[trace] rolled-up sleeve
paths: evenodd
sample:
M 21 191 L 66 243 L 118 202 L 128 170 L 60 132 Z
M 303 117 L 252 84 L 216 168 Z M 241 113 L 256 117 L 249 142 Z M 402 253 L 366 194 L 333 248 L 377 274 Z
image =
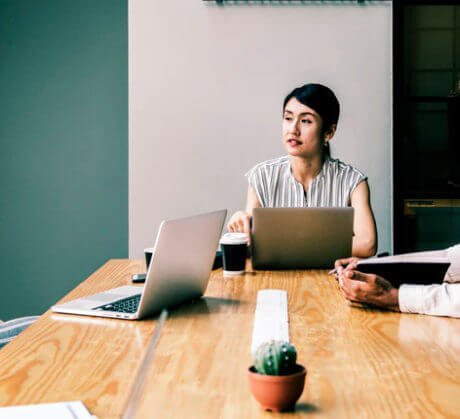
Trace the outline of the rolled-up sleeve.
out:
M 423 285 L 402 284 L 399 290 L 399 305 L 401 312 L 427 314 L 431 315 L 455 317 L 460 317 L 460 284 L 453 284 L 443 283 L 445 284 Z

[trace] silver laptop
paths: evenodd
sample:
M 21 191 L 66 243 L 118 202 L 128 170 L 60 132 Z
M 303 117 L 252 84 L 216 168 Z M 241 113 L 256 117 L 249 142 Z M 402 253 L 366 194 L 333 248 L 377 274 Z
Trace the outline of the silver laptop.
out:
M 127 319 L 140 319 L 167 307 L 175 305 L 202 296 L 206 288 L 226 216 L 226 209 L 214 212 L 175 220 L 163 221 L 160 226 L 155 245 L 153 257 L 148 270 L 144 287 L 134 286 L 124 286 L 71 301 L 66 303 L 53 306 L 51 311 L 63 313 Z
M 332 267 L 337 259 L 351 256 L 351 251 L 353 232 L 353 223 L 354 209 L 349 207 L 343 208 L 318 208 L 255 208 L 253 212 L 252 229 L 252 264 L 254 269 L 327 269 Z

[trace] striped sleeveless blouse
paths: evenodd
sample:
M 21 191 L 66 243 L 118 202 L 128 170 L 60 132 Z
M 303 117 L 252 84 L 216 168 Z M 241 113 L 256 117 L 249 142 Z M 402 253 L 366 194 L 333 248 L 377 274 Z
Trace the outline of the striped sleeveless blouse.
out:
M 350 206 L 350 197 L 352 192 L 359 183 L 368 178 L 360 172 L 351 166 L 336 159 L 326 158 L 321 170 L 317 177 L 312 181 L 307 191 L 305 191 L 303 185 L 295 180 L 291 172 L 291 160 L 289 155 L 277 159 L 269 160 L 258 164 L 245 174 L 249 183 L 254 190 L 262 207 L 345 207 Z

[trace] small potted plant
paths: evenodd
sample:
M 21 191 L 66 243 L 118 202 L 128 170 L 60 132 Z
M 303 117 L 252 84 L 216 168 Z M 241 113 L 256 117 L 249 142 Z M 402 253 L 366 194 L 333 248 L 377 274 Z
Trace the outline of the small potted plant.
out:
M 268 410 L 276 412 L 293 410 L 296 403 L 303 391 L 306 373 L 305 367 L 296 363 L 297 354 L 294 346 L 287 342 L 279 341 L 270 341 L 260 345 L 255 351 L 253 355 L 254 365 L 249 368 L 249 383 L 252 394 L 262 406 L 264 410 Z

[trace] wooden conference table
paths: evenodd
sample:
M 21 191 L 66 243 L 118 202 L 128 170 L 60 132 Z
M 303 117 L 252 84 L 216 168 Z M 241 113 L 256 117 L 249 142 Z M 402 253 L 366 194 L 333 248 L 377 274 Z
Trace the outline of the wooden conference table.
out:
M 378 418 L 458 417 L 460 410 L 460 320 L 389 312 L 354 306 L 343 299 L 332 276 L 323 271 L 258 272 L 232 278 L 223 278 L 221 270 L 215 270 L 212 275 L 204 298 L 170 311 L 162 329 L 152 362 L 149 366 L 136 414 L 137 418 L 225 418 L 282 417 L 278 414 L 263 412 L 251 395 L 248 387 L 247 368 L 251 364 L 250 349 L 257 291 L 266 288 L 286 289 L 288 293 L 291 341 L 297 346 L 299 362 L 308 368 L 306 387 L 294 413 L 280 414 L 284 417 Z M 0 352 L 0 406 L 76 400 L 82 400 L 93 414 L 101 418 L 121 418 L 148 345 L 158 323 L 157 318 L 140 321 L 127 321 L 53 314 L 49 311 Z M 145 270 L 144 261 L 111 260 L 66 296 L 64 301 L 130 283 L 130 275 Z

